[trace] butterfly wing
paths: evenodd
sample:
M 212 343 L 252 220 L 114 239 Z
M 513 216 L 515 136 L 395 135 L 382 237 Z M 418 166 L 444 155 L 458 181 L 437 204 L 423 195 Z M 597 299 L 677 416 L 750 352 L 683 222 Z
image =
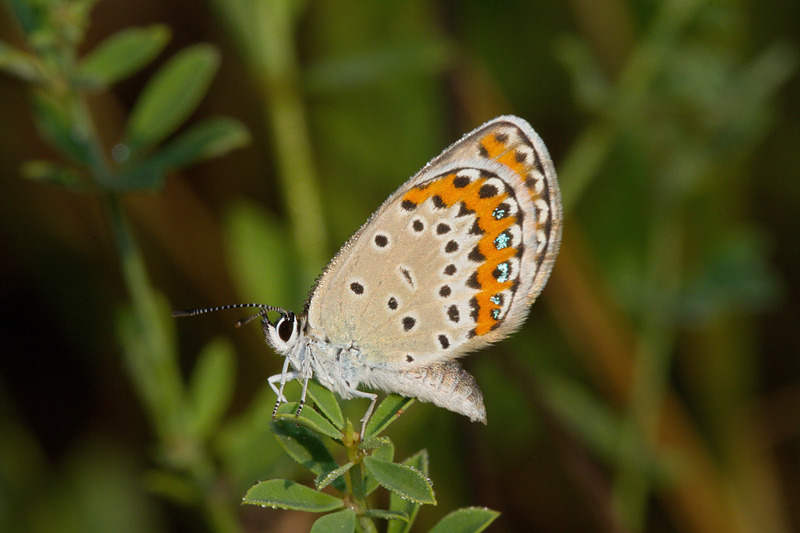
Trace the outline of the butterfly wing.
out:
M 356 346 L 371 364 L 408 369 L 427 367 L 458 357 L 504 337 L 522 324 L 532 303 L 548 279 L 561 239 L 561 203 L 554 168 L 542 140 L 525 121 L 515 117 L 499 117 L 464 136 L 398 189 L 341 249 L 319 278 L 306 305 L 308 332 L 339 347 Z

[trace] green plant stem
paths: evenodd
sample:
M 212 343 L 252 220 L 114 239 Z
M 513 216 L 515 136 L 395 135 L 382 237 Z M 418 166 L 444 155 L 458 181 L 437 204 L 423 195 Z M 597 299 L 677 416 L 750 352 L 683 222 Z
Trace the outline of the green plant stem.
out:
M 298 286 L 307 287 L 316 277 L 326 261 L 327 236 L 324 223 L 319 181 L 313 163 L 314 159 L 299 79 L 300 68 L 296 57 L 294 28 L 297 20 L 297 10 L 302 3 L 285 1 L 235 2 L 215 0 L 214 4 L 226 20 L 242 51 L 242 55 L 261 91 L 264 102 L 264 122 L 272 133 L 273 148 L 277 159 L 281 193 L 297 246 L 299 270 Z
M 601 167 L 612 148 L 616 132 L 614 127 L 607 123 L 598 122 L 585 129 L 573 145 L 569 153 L 563 162 L 559 171 L 559 176 L 561 184 L 562 204 L 565 217 L 577 205 L 578 201 L 595 176 L 599 174 Z
M 629 453 L 643 448 L 658 451 L 658 430 L 662 420 L 664 400 L 667 392 L 672 361 L 671 355 L 677 333 L 674 320 L 675 306 L 681 278 L 681 262 L 683 245 L 682 228 L 679 218 L 678 202 L 673 199 L 656 209 L 651 221 L 648 287 L 655 300 L 648 308 L 637 341 L 637 357 L 634 364 L 631 393 L 627 402 L 628 410 L 622 426 L 619 466 L 614 488 L 614 504 L 631 532 L 645 530 L 647 504 L 653 481 L 651 472 L 641 469 L 642 464 L 652 464 L 654 457 L 641 461 L 631 461 Z
M 165 332 L 154 321 L 158 313 L 155 295 L 150 283 L 143 258 L 135 242 L 121 208 L 118 197 L 114 194 L 107 194 L 106 199 L 107 209 L 116 247 L 120 258 L 122 272 L 131 300 L 136 326 L 147 343 L 146 355 L 149 361 L 128 361 L 131 366 L 141 371 L 133 373 L 134 382 L 142 399 L 148 406 L 161 440 L 168 440 L 180 423 L 175 418 L 179 410 L 179 399 L 183 392 L 183 383 L 174 358 L 166 346 Z
M 374 523 L 370 518 L 359 515 L 358 510 L 362 511 L 368 509 L 366 498 L 364 480 L 364 466 L 361 460 L 363 452 L 358 447 L 359 438 L 354 438 L 355 434 L 353 428 L 348 424 L 344 442 L 347 453 L 347 458 L 348 462 L 357 462 L 357 464 L 348 471 L 348 482 L 351 493 L 352 500 L 357 508 L 361 530 L 367 533 L 378 533 Z
M 298 251 L 303 269 L 301 281 L 313 280 L 323 265 L 326 236 L 323 222 L 321 196 L 313 163 L 313 156 L 304 106 L 300 97 L 299 70 L 294 48 L 294 23 L 290 2 L 258 2 L 256 6 L 257 14 L 256 20 L 262 38 L 263 52 L 257 65 L 256 78 L 261 86 L 269 107 L 266 119 L 271 126 L 275 148 L 279 163 L 284 200 L 295 234 L 294 242 L 300 244 Z
M 357 462 L 354 468 L 351 468 L 348 472 L 350 480 L 350 489 L 355 501 L 359 505 L 365 505 L 365 497 L 363 481 L 363 465 L 359 458 L 360 452 L 353 444 L 352 446 L 346 446 L 348 462 Z
M 158 296 L 149 279 L 144 258 L 137 244 L 116 193 L 107 193 L 104 197 L 109 223 L 120 260 L 121 271 L 130 297 L 135 327 L 144 347 L 140 350 L 125 350 L 130 376 L 141 400 L 146 407 L 159 440 L 171 458 L 177 458 L 176 467 L 186 466 L 196 486 L 200 489 L 209 523 L 213 525 L 215 531 L 234 533 L 241 530 L 237 517 L 229 503 L 211 490 L 215 479 L 215 468 L 202 443 L 188 441 L 184 434 L 183 403 L 185 388 L 169 331 Z M 112 187 L 116 177 L 109 166 L 86 104 L 76 93 L 71 100 L 77 130 L 86 143 L 90 159 L 90 168 L 95 184 L 102 188 Z
M 147 345 L 143 351 L 126 350 L 132 379 L 143 402 L 147 405 L 157 433 L 163 441 L 168 441 L 180 424 L 180 403 L 184 390 L 183 383 L 177 361 L 169 342 L 169 335 L 160 319 L 156 294 L 149 280 L 144 259 L 135 241 L 116 194 L 108 193 L 104 196 L 110 226 L 121 265 L 122 274 L 130 296 L 137 330 Z M 74 91 L 70 99 L 76 130 L 85 143 L 90 159 L 89 165 L 95 184 L 101 188 L 113 185 L 114 176 L 104 155 L 105 151 L 96 131 L 91 115 L 84 100 Z M 131 360 L 135 354 L 148 360 Z

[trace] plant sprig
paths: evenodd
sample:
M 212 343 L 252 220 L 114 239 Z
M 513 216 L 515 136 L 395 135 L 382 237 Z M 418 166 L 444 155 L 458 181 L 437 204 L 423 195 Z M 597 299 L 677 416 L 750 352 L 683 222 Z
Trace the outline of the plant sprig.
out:
M 281 405 L 271 426 L 272 431 L 287 454 L 299 464 L 315 475 L 316 490 L 290 480 L 272 479 L 258 483 L 248 490 L 243 500 L 245 504 L 316 513 L 328 513 L 317 519 L 311 531 L 377 531 L 375 520 L 388 520 L 388 533 L 405 533 L 410 531 L 421 505 L 437 505 L 429 474 L 429 453 L 423 449 L 401 462 L 394 462 L 394 445 L 388 437 L 381 435 L 415 400 L 392 394 L 382 401 L 368 423 L 363 439 L 354 429 L 352 423 L 344 418 L 333 393 L 316 383 L 309 382 L 309 393 L 314 405 L 306 407 L 297 415 L 298 403 L 288 403 Z M 477 533 L 484 530 L 500 513 L 482 508 L 466 508 L 454 512 L 442 519 L 431 531 L 444 532 Z M 391 491 L 389 509 L 371 508 L 368 498 L 379 486 Z M 344 448 L 346 461 L 342 464 L 337 463 L 328 446 L 334 443 Z M 329 486 L 333 489 L 322 493 Z

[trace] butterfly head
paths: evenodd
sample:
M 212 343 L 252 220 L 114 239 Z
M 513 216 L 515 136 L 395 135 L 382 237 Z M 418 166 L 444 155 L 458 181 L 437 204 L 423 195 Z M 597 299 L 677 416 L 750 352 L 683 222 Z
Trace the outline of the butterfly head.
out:
M 301 328 L 302 324 L 301 318 L 296 315 L 292 312 L 281 309 L 272 308 L 268 309 L 264 308 L 260 314 L 261 318 L 262 326 L 267 343 L 277 352 L 283 355 L 287 355 L 302 336 Z M 267 315 L 267 310 L 274 310 L 279 312 L 280 316 L 274 323 L 270 321 Z

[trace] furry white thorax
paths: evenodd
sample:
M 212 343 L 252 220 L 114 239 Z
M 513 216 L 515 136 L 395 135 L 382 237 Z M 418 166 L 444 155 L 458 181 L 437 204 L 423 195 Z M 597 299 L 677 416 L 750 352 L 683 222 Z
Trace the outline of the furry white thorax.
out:
M 305 317 L 288 313 L 280 318 L 273 326 L 266 317 L 262 317 L 262 325 L 267 343 L 278 353 L 286 358 L 282 372 L 269 378 L 268 381 L 278 398 L 273 415 L 280 404 L 287 401 L 283 394 L 283 388 L 288 381 L 297 379 L 304 385 L 300 403 L 300 410 L 305 402 L 308 381 L 312 378 L 344 399 L 356 397 L 370 399 L 371 403 L 362 420 L 361 435 L 365 433 L 365 428 L 377 400 L 377 394 L 360 391 L 356 389 L 368 373 L 362 353 L 355 346 L 337 347 L 326 341 L 307 334 L 305 328 L 307 322 Z M 291 333 L 287 328 L 291 323 Z M 289 365 L 294 369 L 290 372 Z
M 277 326 L 267 325 L 265 331 L 268 343 L 281 355 L 285 356 L 294 370 L 295 378 L 302 382 L 314 378 L 330 390 L 337 393 L 344 399 L 349 399 L 354 396 L 365 372 L 365 367 L 362 354 L 356 347 L 338 347 L 309 335 L 305 331 L 306 321 L 305 317 L 295 317 L 295 330 L 289 340 L 285 342 L 277 336 Z M 290 380 L 283 378 L 282 382 Z M 281 376 L 286 373 L 286 368 Z

